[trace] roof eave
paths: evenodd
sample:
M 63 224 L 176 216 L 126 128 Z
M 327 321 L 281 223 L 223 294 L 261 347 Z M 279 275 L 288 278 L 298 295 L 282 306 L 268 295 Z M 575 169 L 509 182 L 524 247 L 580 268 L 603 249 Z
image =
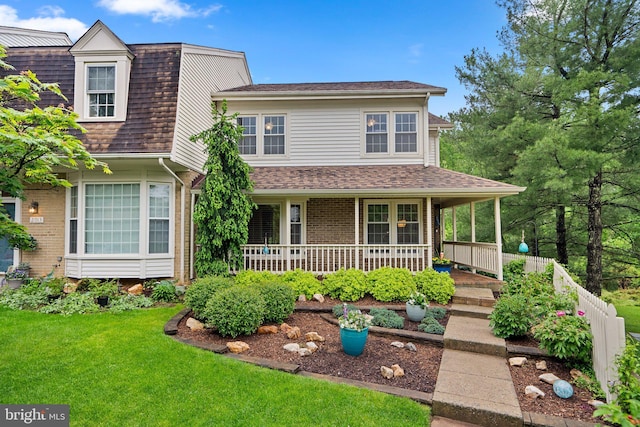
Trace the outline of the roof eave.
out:
M 428 96 L 444 96 L 447 89 L 435 88 L 432 90 L 419 89 L 405 90 L 351 90 L 303 91 L 275 91 L 271 92 L 261 91 L 252 91 L 242 92 L 228 91 L 212 92 L 212 99 L 225 99 L 229 101 L 250 100 L 284 100 L 307 99 L 346 99 L 401 98 L 422 98 Z

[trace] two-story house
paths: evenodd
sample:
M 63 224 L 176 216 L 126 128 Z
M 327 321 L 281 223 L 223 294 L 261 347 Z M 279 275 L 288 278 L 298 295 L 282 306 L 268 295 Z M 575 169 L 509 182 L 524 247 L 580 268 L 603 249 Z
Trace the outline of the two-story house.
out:
M 189 136 L 211 126 L 210 102 L 227 100 L 230 112 L 239 112 L 238 121 L 245 133 L 238 146 L 244 159 L 253 167 L 254 199 L 258 206 L 249 225 L 249 242 L 244 248 L 245 268 L 282 271 L 299 267 L 322 274 L 344 266 L 370 270 L 383 265 L 403 266 L 415 271 L 426 268 L 441 249 L 458 263 L 501 275 L 500 198 L 520 192 L 522 188 L 439 168 L 439 133 L 451 124 L 429 112 L 430 98 L 445 95 L 444 88 L 406 81 L 253 85 L 244 53 L 177 43 L 127 45 L 98 20 L 74 45 L 10 47 L 7 61 L 19 70 L 32 69 L 43 82 L 58 82 L 87 132 L 79 136 L 94 157 L 108 162 L 114 175 L 88 170 L 62 171 L 73 186 L 69 188 L 30 187 L 26 202 L 3 199 L 39 241 L 39 248 L 33 253 L 13 253 L 11 262 L 30 261 L 37 274 L 46 274 L 54 265 L 57 274 L 75 278 L 88 277 L 150 278 L 170 277 L 185 281 L 193 277 L 194 229 L 190 216 L 199 191 L 197 186 L 206 156 L 202 145 L 189 142 Z M 458 242 L 443 240 L 443 209 L 491 199 L 495 205 L 496 243 Z M 37 213 L 25 209 L 37 201 Z M 58 99 L 47 97 L 42 102 L 59 103 Z

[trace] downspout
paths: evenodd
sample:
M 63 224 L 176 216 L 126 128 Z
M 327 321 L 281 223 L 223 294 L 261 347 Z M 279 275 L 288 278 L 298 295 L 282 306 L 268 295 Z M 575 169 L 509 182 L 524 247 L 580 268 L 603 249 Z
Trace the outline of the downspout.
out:
M 424 124 L 425 128 L 424 132 L 423 153 L 423 163 L 426 168 L 429 164 L 429 143 L 430 135 L 429 122 L 428 103 L 430 96 L 430 92 L 427 92 L 425 99 L 424 106 Z
M 180 218 L 180 279 L 179 283 L 184 283 L 184 273 L 185 265 L 184 267 L 185 247 L 185 202 L 186 204 L 185 184 L 164 162 L 164 158 L 160 157 L 158 159 L 160 166 L 164 168 L 181 186 L 181 191 L 180 195 L 181 199 L 180 204 L 181 211 Z

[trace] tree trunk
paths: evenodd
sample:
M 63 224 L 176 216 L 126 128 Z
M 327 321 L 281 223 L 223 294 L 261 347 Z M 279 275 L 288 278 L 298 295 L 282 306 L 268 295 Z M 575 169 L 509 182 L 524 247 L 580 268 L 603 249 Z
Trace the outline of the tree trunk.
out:
M 557 260 L 560 264 L 567 265 L 568 263 L 567 238 L 567 232 L 565 220 L 565 206 L 560 205 L 556 207 L 556 240 Z
M 602 173 L 600 170 L 593 178 L 589 180 L 589 199 L 587 204 L 588 212 L 588 222 L 587 226 L 588 232 L 587 255 L 587 264 L 586 271 L 587 275 L 586 286 L 587 290 L 597 296 L 601 295 L 602 285 L 602 254 L 603 250 L 602 241 L 602 232 L 603 228 L 601 215 L 602 201 Z

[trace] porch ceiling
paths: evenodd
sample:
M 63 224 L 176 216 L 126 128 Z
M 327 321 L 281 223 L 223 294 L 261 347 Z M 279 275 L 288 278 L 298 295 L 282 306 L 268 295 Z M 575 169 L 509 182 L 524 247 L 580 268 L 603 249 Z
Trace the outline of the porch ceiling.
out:
M 433 197 L 435 202 L 445 207 L 453 206 L 470 202 L 517 194 L 525 190 L 524 188 L 433 166 L 413 165 L 372 165 L 370 166 L 308 166 L 286 167 L 255 167 L 252 173 L 255 195 L 275 195 L 339 197 L 348 196 L 404 197 L 408 196 Z

